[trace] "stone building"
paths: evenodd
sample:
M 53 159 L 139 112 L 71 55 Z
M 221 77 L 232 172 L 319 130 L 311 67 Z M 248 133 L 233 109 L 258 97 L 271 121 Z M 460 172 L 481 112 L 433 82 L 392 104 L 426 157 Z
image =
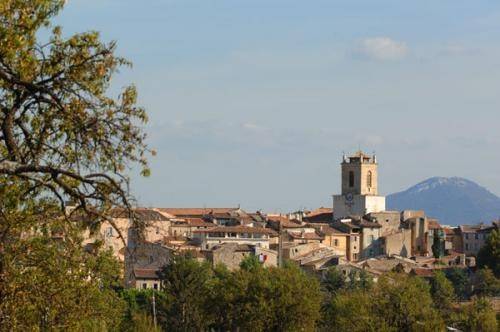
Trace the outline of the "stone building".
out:
M 207 253 L 207 257 L 214 267 L 220 264 L 225 265 L 230 270 L 234 270 L 239 269 L 241 263 L 246 257 L 251 256 L 257 257 L 262 265 L 266 267 L 277 267 L 277 253 L 276 251 L 256 246 L 246 244 L 228 243 L 224 243 L 215 246 Z
M 123 263 L 125 259 L 126 246 L 133 242 L 137 241 L 137 237 L 135 232 L 134 219 L 138 222 L 142 224 L 143 228 L 142 240 L 149 242 L 161 242 L 165 236 L 169 235 L 170 220 L 166 217 L 153 209 L 145 208 L 133 208 L 131 216 L 126 209 L 115 209 L 111 211 L 113 225 L 106 221 L 101 223 L 98 231 L 91 235 L 89 231 L 85 231 L 83 235 L 84 237 L 83 245 L 87 246 L 91 245 L 97 241 L 102 241 L 105 247 L 111 249 L 115 257 Z
M 270 229 L 266 228 L 242 226 L 221 226 L 203 230 L 198 230 L 193 232 L 194 236 L 193 237 L 196 242 L 200 245 L 202 250 L 210 250 L 215 246 L 224 243 L 229 243 L 246 244 L 265 248 L 269 248 L 270 240 L 271 237 L 277 237 L 277 233 Z
M 385 196 L 378 196 L 378 165 L 375 156 L 370 157 L 359 150 L 355 155 L 348 157 L 344 156 L 341 166 L 341 174 L 342 190 L 340 195 L 333 195 L 333 213 L 334 219 L 340 219 L 348 217 L 352 215 L 358 215 L 362 216 L 372 212 L 379 212 L 385 210 Z

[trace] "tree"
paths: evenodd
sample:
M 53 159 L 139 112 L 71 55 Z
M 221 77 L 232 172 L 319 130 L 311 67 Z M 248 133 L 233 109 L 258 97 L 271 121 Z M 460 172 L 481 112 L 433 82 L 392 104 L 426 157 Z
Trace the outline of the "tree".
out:
M 500 230 L 494 229 L 489 235 L 484 246 L 479 250 L 477 258 L 478 267 L 482 268 L 485 267 L 489 267 L 493 272 L 497 278 L 500 278 Z
M 37 205 L 32 210 L 11 212 L 8 218 L 10 233 L 25 233 L 25 236 L 3 239 L 2 244 L 2 260 L 4 273 L 1 286 L 2 298 L 0 302 L 0 322 L 1 330 L 46 330 L 50 329 L 63 330 L 112 330 L 119 327 L 124 307 L 115 290 L 121 282 L 118 278 L 121 269 L 110 252 L 97 249 L 93 254 L 88 254 L 80 244 L 79 231 L 58 220 L 51 220 L 52 210 L 40 211 L 41 206 Z M 0 213 L 4 213 L 6 201 L 0 202 Z M 26 229 L 33 229 L 32 234 L 26 234 Z M 38 225 L 37 230 L 29 226 Z M 5 193 L 4 198 L 10 197 Z
M 479 296 L 490 296 L 494 297 L 496 296 L 500 296 L 500 280 L 496 278 L 491 269 L 486 267 L 477 271 L 473 279 L 473 294 Z
M 325 307 L 323 311 L 323 317 L 321 326 L 321 330 L 328 331 L 345 331 L 354 332 L 377 331 L 396 331 L 396 329 L 388 327 L 382 317 L 377 316 L 374 312 L 372 298 L 368 293 L 359 290 L 351 291 L 344 290 L 337 293 Z
M 168 331 L 201 331 L 206 329 L 211 323 L 211 318 L 209 314 L 210 282 L 212 272 L 208 263 L 201 263 L 190 257 L 181 255 L 173 257 L 171 262 L 163 268 L 160 274 L 163 295 L 158 301 L 158 320 Z
M 441 231 L 439 230 L 434 230 L 433 235 L 433 243 L 431 248 L 433 253 L 434 258 L 438 259 L 444 255 L 444 250 L 443 241 L 440 236 L 439 232 Z
M 451 282 L 454 288 L 455 292 L 457 298 L 462 300 L 468 298 L 468 291 L 469 279 L 465 270 L 460 268 L 455 267 L 446 271 L 446 276 Z
M 120 292 L 120 296 L 127 305 L 125 315 L 120 327 L 120 331 L 155 331 L 155 329 L 152 315 L 153 307 L 152 298 L 154 293 L 157 300 L 161 299 L 163 293 L 148 289 L 147 290 L 130 288 L 132 289 L 125 289 Z M 159 331 L 158 326 L 157 329 Z
M 444 273 L 440 271 L 436 271 L 433 277 L 430 282 L 431 288 L 431 293 L 433 301 L 435 306 L 440 312 L 443 316 L 447 317 L 450 313 L 455 296 L 453 285 L 451 283 L 446 277 Z
M 0 4 L 0 190 L 0 299 L 0 326 L 13 323 L 14 307 L 9 307 L 15 293 L 23 304 L 19 307 L 26 309 L 26 324 L 38 322 L 68 328 L 64 325 L 74 318 L 74 323 L 83 322 L 85 318 L 101 320 L 101 314 L 110 311 L 103 306 L 101 311 L 87 310 L 87 304 L 99 309 L 98 280 L 103 277 L 98 252 L 91 255 L 82 253 L 81 240 L 74 234 L 86 229 L 96 229 L 104 219 L 115 225 L 108 216 L 111 209 L 117 206 L 124 207 L 130 212 L 132 198 L 128 190 L 128 177 L 125 172 L 134 164 L 140 164 L 143 176 L 150 173 L 145 156 L 150 151 L 144 143 L 145 136 L 141 128 L 147 119 L 144 109 L 136 106 L 137 93 L 133 86 L 126 87 L 116 99 L 107 93 L 114 73 L 122 66 L 129 64 L 126 60 L 115 55 L 116 43 L 101 43 L 98 32 L 86 32 L 64 37 L 61 27 L 52 25 L 51 21 L 63 8 L 65 0 L 2 0 Z M 56 245 L 50 235 L 58 226 L 66 240 Z M 76 299 L 81 303 L 81 317 L 71 315 Z M 101 296 L 108 296 L 111 311 L 115 299 L 106 291 Z M 58 261 L 58 256 L 69 258 L 67 264 Z M 30 296 L 17 292 L 23 288 L 30 291 Z M 135 226 L 143 227 L 131 213 Z M 74 208 L 67 209 L 68 200 Z
M 484 298 L 474 298 L 471 304 L 469 304 L 461 308 L 459 312 L 454 317 L 454 321 L 450 324 L 454 327 L 464 331 L 493 332 L 498 331 L 498 322 L 496 318 L 495 312 L 492 307 L 490 302 Z
M 342 273 L 336 266 L 331 266 L 326 272 L 323 276 L 322 281 L 322 285 L 325 290 L 330 294 L 334 294 L 344 288 L 346 284 L 344 275 Z
M 15 183 L 24 185 L 23 197 L 36 199 L 49 196 L 57 200 L 64 213 L 67 200 L 76 206 L 73 212 L 83 211 L 91 217 L 90 224 L 106 218 L 106 211 L 113 206 L 130 207 L 130 197 L 127 190 L 128 178 L 124 172 L 127 167 L 136 162 L 142 165 L 142 174 L 147 175 L 149 171 L 145 155 L 149 151 L 144 142 L 145 135 L 139 125 L 147 120 L 145 110 L 136 106 L 137 93 L 133 86 L 126 87 L 118 98 L 108 97 L 107 92 L 113 75 L 121 65 L 130 65 L 126 60 L 114 54 L 117 45 L 113 42 L 108 44 L 100 42 L 98 32 L 85 32 L 64 38 L 61 27 L 51 25 L 50 21 L 63 7 L 65 0 L 35 0 L 29 1 L 5 0 L 0 3 L 0 185 Z
M 387 325 L 400 331 L 435 331 L 443 329 L 444 324 L 438 312 L 434 309 L 432 299 L 430 293 L 430 287 L 423 279 L 416 277 L 411 277 L 401 274 L 388 274 L 379 279 L 374 297 L 374 308 L 376 315 L 383 318 Z

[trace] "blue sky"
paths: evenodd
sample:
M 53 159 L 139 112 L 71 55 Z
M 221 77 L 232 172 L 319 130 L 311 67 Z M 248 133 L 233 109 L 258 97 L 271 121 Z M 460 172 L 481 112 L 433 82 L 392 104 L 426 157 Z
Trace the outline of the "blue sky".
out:
M 356 1 L 233 0 L 229 1 L 189 0 L 70 0 L 57 20 L 67 34 L 88 30 L 101 30 L 103 40 L 118 40 L 118 53 L 135 63 L 131 70 L 125 69 L 117 76 L 113 87 L 115 91 L 129 83 L 137 84 L 141 104 L 147 108 L 150 118 L 147 128 L 149 144 L 159 152 L 151 161 L 153 175 L 146 180 L 133 175 L 133 190 L 142 206 L 241 206 L 249 210 L 261 209 L 278 212 L 331 205 L 331 194 L 340 191 L 339 167 L 342 151 L 351 152 L 361 148 L 368 152 L 376 151 L 380 165 L 380 188 L 384 195 L 404 189 L 431 176 L 463 176 L 475 181 L 499 195 L 500 188 L 500 1 Z

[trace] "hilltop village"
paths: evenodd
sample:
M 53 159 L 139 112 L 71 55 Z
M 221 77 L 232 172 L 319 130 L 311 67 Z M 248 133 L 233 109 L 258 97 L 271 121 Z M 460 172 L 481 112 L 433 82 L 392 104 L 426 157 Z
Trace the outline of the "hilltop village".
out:
M 96 241 L 102 241 L 124 265 L 125 287 L 144 289 L 160 289 L 159 272 L 175 254 L 189 253 L 198 260 L 210 262 L 214 267 L 222 263 L 232 270 L 239 268 L 241 262 L 248 256 L 255 256 L 263 266 L 281 266 L 284 261 L 291 261 L 306 271 L 320 275 L 334 265 L 347 277 L 353 271 L 365 271 L 375 280 L 383 273 L 396 270 L 427 278 L 432 277 L 435 270 L 453 267 L 464 268 L 475 267 L 475 257 L 490 233 L 500 227 L 500 221 L 494 221 L 490 224 L 468 225 L 453 227 L 443 225 L 423 211 L 386 211 L 385 197 L 378 194 L 378 167 L 377 158 L 359 151 L 352 156 L 343 156 L 341 164 L 341 193 L 333 196 L 333 207 L 321 207 L 311 211 L 298 211 L 287 214 L 271 214 L 260 211 L 250 212 L 237 207 L 178 208 L 174 207 L 144 208 L 135 208 L 132 216 L 123 210 L 113 210 L 113 225 L 106 221 L 95 235 L 86 234 L 84 245 L 90 249 Z M 146 224 L 142 236 L 137 235 L 132 226 L 132 217 Z

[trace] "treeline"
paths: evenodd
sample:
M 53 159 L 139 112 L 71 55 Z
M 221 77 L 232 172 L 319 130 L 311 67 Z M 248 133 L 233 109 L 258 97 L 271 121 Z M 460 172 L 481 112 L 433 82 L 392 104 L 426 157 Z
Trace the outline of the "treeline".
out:
M 162 272 L 163 290 L 155 293 L 156 315 L 158 330 L 175 331 L 371 331 L 444 331 L 447 325 L 466 331 L 497 331 L 498 323 L 494 310 L 486 296 L 498 295 L 499 289 L 498 279 L 487 269 L 478 273 L 488 276 L 481 281 L 489 284 L 488 289 L 473 293 L 470 303 L 460 305 L 457 299 L 465 297 L 464 289 L 455 287 L 444 273 L 439 272 L 429 281 L 402 273 L 393 272 L 379 278 L 376 284 L 365 271 L 351 273 L 347 278 L 338 269 L 332 268 L 321 278 L 307 274 L 291 263 L 283 268 L 264 268 L 254 259 L 250 257 L 242 263 L 240 271 L 229 271 L 222 266 L 213 269 L 206 263 L 201 263 L 188 257 L 178 256 Z M 151 328 L 152 316 L 152 291 L 128 290 L 122 293 L 128 304 L 127 317 L 129 330 Z M 453 279 L 461 270 L 455 269 L 449 276 Z M 141 327 L 145 316 L 149 316 L 146 327 Z

